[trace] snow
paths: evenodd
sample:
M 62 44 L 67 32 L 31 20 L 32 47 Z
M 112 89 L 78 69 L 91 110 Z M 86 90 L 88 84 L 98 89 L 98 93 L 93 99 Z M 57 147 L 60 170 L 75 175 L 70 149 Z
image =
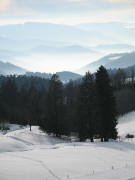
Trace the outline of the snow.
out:
M 116 56 L 114 57 L 110 57 L 109 60 L 113 60 L 111 61 L 117 60 L 121 58 L 121 56 Z
M 131 180 L 135 179 L 135 140 L 126 140 L 125 137 L 126 133 L 135 134 L 135 111 L 120 118 L 118 128 L 119 134 L 123 139 L 119 142 L 111 141 L 113 142 L 103 143 L 99 142 L 93 143 L 82 143 L 76 142 L 70 143 L 63 140 L 57 139 L 59 138 L 50 137 L 42 132 L 38 127 L 32 127 L 32 131 L 30 132 L 28 127 L 21 127 L 17 125 L 12 125 L 11 130 L 4 134 L 0 133 L 0 180 L 118 180 Z
M 128 133 L 131 134 L 135 135 L 135 111 L 132 112 L 127 114 L 119 118 L 119 122 L 118 127 L 119 135 L 123 137 L 125 137 Z

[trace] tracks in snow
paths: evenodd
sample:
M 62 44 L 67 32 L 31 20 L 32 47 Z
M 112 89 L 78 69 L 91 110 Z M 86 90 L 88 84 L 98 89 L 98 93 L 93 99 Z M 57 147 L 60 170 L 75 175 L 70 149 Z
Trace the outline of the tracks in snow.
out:
M 56 175 L 43 161 L 34 159 L 29 157 L 24 156 L 10 155 L 11 157 L 15 157 L 28 160 L 35 162 L 39 164 L 41 165 L 39 166 L 41 166 L 46 170 L 47 170 L 49 174 L 57 180 L 61 180 L 61 178 Z
M 25 143 L 27 145 L 33 145 L 35 144 L 31 143 L 30 142 L 17 137 L 11 136 L 8 137 L 11 138 L 17 141 Z

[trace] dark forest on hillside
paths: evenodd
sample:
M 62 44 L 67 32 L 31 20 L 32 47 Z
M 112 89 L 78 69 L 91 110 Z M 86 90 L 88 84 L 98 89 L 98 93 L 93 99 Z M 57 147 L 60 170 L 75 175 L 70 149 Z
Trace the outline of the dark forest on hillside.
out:
M 50 79 L 45 79 L 37 77 L 17 76 L 0 76 L 0 117 L 1 129 L 5 129 L 5 123 L 15 123 L 23 125 L 30 125 L 30 130 L 32 125 L 39 125 L 41 129 L 42 129 L 49 134 L 59 137 L 63 135 L 69 136 L 73 133 L 77 134 L 81 142 L 87 140 L 85 139 L 90 139 L 92 143 L 95 138 L 99 137 L 103 141 L 107 141 L 111 138 L 112 139 L 117 139 L 117 128 L 116 130 L 117 120 L 118 116 L 122 115 L 133 110 L 135 106 L 135 86 L 134 77 L 131 76 L 131 80 L 127 81 L 126 74 L 123 70 L 119 69 L 114 73 L 108 73 L 106 69 L 102 65 L 95 74 L 90 74 L 88 71 L 85 75 L 80 81 L 69 81 L 68 83 L 64 84 L 60 81 L 58 75 L 54 74 Z M 133 75 L 133 72 L 130 73 Z

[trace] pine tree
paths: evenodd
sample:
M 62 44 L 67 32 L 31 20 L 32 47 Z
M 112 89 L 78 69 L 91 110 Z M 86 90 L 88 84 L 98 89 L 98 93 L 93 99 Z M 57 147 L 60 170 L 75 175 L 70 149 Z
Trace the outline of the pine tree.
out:
M 93 142 L 94 130 L 94 99 L 95 101 L 94 94 L 94 79 L 92 75 L 88 72 L 87 72 L 82 81 L 82 83 L 80 87 L 79 104 L 79 113 L 78 111 L 79 119 L 79 126 L 78 124 L 79 130 L 79 137 L 81 141 L 83 141 L 87 138 L 90 138 L 91 140 L 91 142 Z
M 39 117 L 39 102 L 38 104 L 39 100 L 39 94 L 35 86 L 33 80 L 32 82 L 28 92 L 28 102 L 27 107 L 28 105 L 28 110 L 27 112 L 30 129 L 31 132 L 31 129 L 32 125 L 37 124 Z
M 2 89 L 3 85 L 0 89 L 0 129 L 4 130 L 5 122 L 7 118 L 6 106 L 4 101 L 3 100 L 3 96 Z
M 116 108 L 116 104 L 115 99 L 113 93 L 113 91 L 109 77 L 109 76 L 106 69 L 102 66 L 101 66 L 97 72 L 96 75 L 96 86 L 98 102 L 98 107 L 99 111 L 98 116 L 100 127 L 99 133 L 101 138 L 101 141 L 107 141 L 110 139 L 108 138 L 116 139 L 117 135 L 117 131 L 116 127 L 117 123 L 117 120 L 116 115 L 117 117 Z
M 4 110 L 7 114 L 7 118 L 5 119 L 9 119 L 7 120 L 11 122 L 11 123 L 16 121 L 17 119 L 16 115 L 17 101 L 17 95 L 18 95 L 15 79 L 15 77 L 13 76 L 9 77 L 7 77 L 6 81 L 3 81 L 1 89 L 2 96 L 3 108 L 6 110 Z
M 47 120 L 47 131 L 56 135 L 57 136 L 59 136 L 64 133 L 64 123 L 62 119 L 63 119 L 63 87 L 61 82 L 56 74 L 54 74 L 51 78 L 50 82 L 50 86 L 48 92 L 47 103 L 48 101 Z
M 65 109 L 64 114 L 65 112 L 64 118 L 64 122 L 66 123 L 64 123 L 66 127 L 66 130 L 68 135 L 72 132 L 73 132 L 77 131 L 76 124 L 76 114 L 77 108 L 76 103 L 77 97 L 76 99 L 77 94 L 75 85 L 73 81 L 72 80 L 70 81 L 65 85 L 64 92 L 64 101 Z

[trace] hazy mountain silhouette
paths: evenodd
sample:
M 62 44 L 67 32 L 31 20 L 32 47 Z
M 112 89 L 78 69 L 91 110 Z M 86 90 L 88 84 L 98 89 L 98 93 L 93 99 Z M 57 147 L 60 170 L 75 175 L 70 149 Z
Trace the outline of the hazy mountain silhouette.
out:
M 85 66 L 78 70 L 76 71 L 80 73 L 85 73 L 87 71 L 95 72 L 99 67 L 99 66 L 103 65 L 104 66 L 108 69 L 120 68 L 124 68 L 135 65 L 135 52 L 130 52 L 132 53 L 122 53 L 110 54 L 100 59 L 99 60 L 89 64 Z
M 79 74 L 67 71 L 62 71 L 64 72 L 59 72 L 55 73 L 59 76 L 59 79 L 63 82 L 67 82 L 71 80 L 76 80 L 81 78 L 82 76 Z M 26 75 L 29 76 L 39 77 L 48 79 L 49 78 L 50 79 L 52 75 L 51 73 L 46 73 L 34 72 L 36 73 L 32 72 L 27 72 Z
M 17 75 L 20 74 L 25 74 L 25 72 L 28 71 L 18 66 L 16 66 L 10 63 L 6 62 L 7 63 L 0 61 L 0 74 L 6 75 L 17 74 Z

